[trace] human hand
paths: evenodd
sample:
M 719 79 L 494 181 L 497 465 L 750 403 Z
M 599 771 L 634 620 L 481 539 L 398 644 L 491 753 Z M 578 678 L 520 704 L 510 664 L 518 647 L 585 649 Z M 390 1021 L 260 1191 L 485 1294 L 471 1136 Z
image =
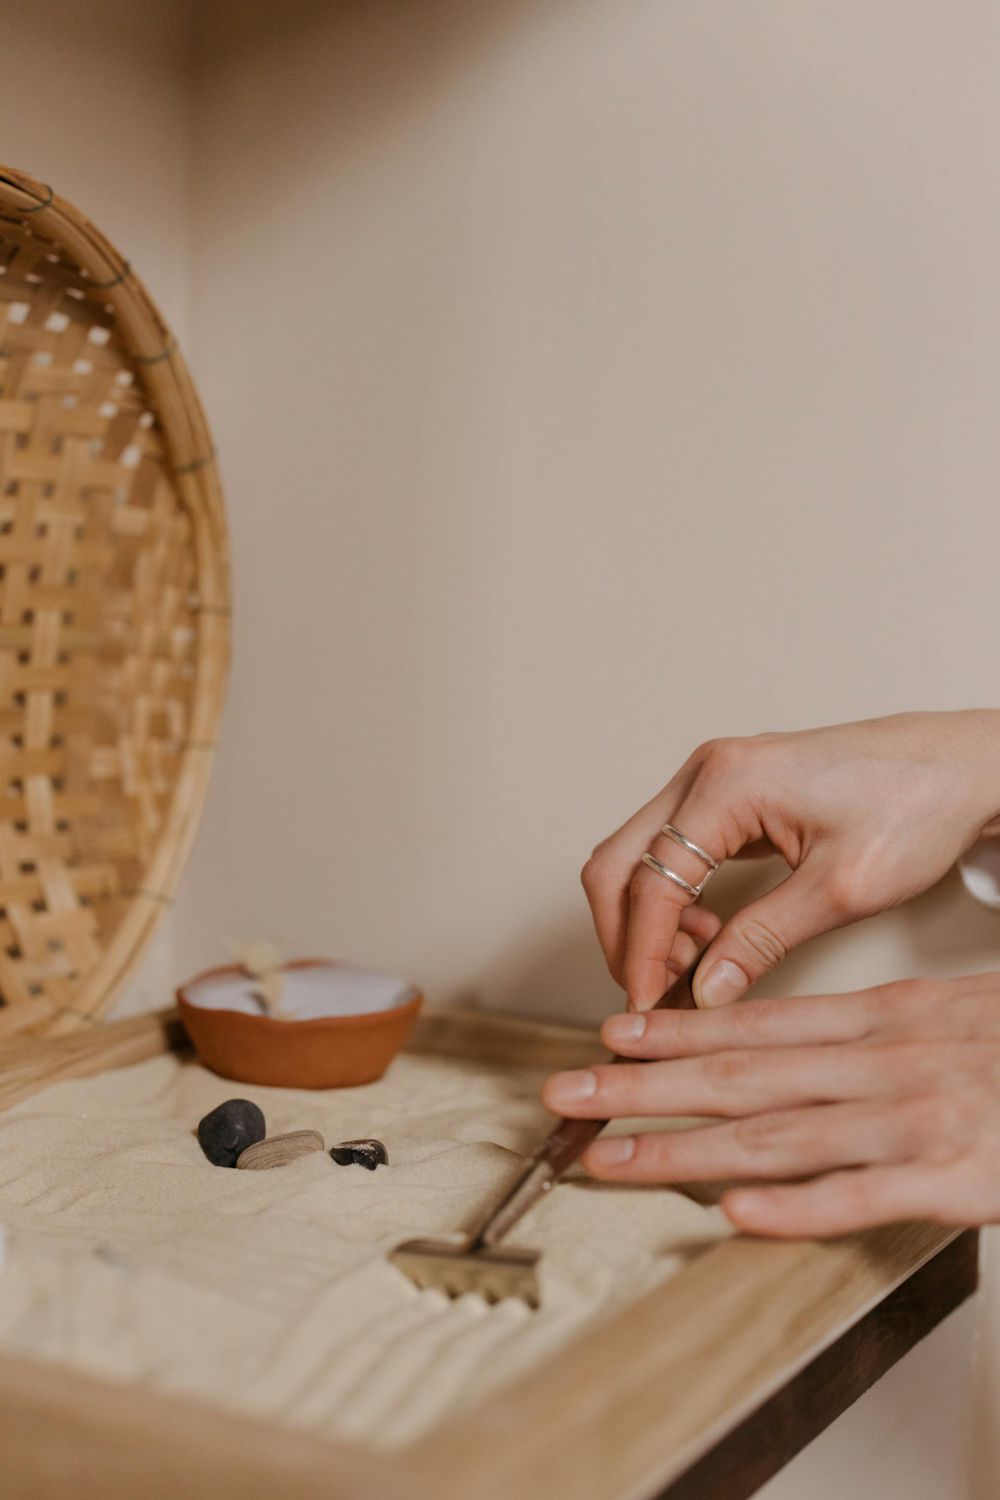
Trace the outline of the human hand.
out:
M 1000 711 L 979 710 L 956 713 L 912 714 L 809 731 L 713 741 L 698 748 L 665 788 L 594 852 L 581 874 L 609 971 L 626 988 L 631 1008 L 647 1011 L 697 950 L 711 935 L 682 890 L 639 861 L 646 850 L 693 885 L 706 874 L 704 862 L 659 832 L 668 821 L 719 861 L 741 854 L 779 853 L 791 868 L 790 877 L 738 913 L 710 942 L 694 981 L 695 998 L 700 1006 L 728 1004 L 806 939 L 905 901 L 938 881 L 1000 809 Z
M 963 1226 L 1000 1222 L 1000 974 L 992 973 L 949 981 L 905 981 L 847 995 L 757 1000 L 709 1011 L 658 1011 L 611 1016 L 602 1027 L 604 1041 L 623 1057 L 640 1060 L 552 1076 L 542 1092 L 545 1105 L 556 1113 L 585 1118 L 700 1116 L 724 1119 L 690 1129 L 597 1139 L 581 1161 L 599 1179 L 637 1183 L 756 1182 L 768 1185 L 731 1188 L 722 1198 L 722 1208 L 739 1230 L 774 1237 L 827 1237 L 898 1220 L 923 1219 Z

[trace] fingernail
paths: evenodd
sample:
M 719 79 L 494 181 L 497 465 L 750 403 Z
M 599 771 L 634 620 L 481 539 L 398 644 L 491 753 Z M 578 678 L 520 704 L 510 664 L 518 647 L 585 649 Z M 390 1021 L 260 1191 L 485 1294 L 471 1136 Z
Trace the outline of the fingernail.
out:
M 557 1104 L 566 1105 L 583 1101 L 593 1096 L 597 1089 L 597 1076 L 591 1069 L 573 1072 L 567 1072 L 555 1076 L 550 1083 L 549 1094 Z
M 712 1007 L 726 1005 L 738 999 L 749 987 L 749 980 L 745 973 L 733 962 L 726 960 L 721 960 L 711 966 L 705 976 L 696 983 L 696 999 L 700 1007 Z
M 647 1026 L 647 1017 L 639 1012 L 611 1016 L 604 1023 L 605 1038 L 612 1044 L 631 1042 L 638 1040 L 645 1033 Z
M 588 1160 L 595 1166 L 608 1167 L 622 1165 L 634 1157 L 637 1143 L 635 1137 L 611 1137 L 596 1141 L 588 1150 Z

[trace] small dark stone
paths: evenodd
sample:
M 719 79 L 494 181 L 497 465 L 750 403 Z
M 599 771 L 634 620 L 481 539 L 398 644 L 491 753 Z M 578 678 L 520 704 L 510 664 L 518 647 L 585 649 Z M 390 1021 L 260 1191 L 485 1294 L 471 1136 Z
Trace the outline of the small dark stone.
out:
M 230 1099 L 219 1105 L 200 1121 L 197 1132 L 199 1142 L 206 1157 L 216 1166 L 234 1168 L 241 1153 L 248 1147 L 264 1139 L 266 1134 L 265 1116 L 257 1105 L 245 1099 Z
M 331 1148 L 330 1154 L 335 1163 L 342 1165 L 356 1164 L 373 1171 L 381 1164 L 388 1164 L 388 1154 L 382 1142 L 374 1139 L 345 1141 Z

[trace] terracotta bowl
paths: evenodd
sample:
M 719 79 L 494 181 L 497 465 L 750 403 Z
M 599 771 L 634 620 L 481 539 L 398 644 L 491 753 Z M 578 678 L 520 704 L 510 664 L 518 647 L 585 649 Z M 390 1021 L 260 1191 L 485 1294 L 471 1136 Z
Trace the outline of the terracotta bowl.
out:
M 313 1089 L 358 1086 L 380 1078 L 407 1038 L 424 998 L 417 988 L 391 976 L 321 960 L 306 960 L 287 965 L 284 1005 L 295 1017 L 283 1020 L 263 1014 L 254 994 L 255 981 L 236 965 L 210 970 L 187 982 L 176 992 L 181 1018 L 202 1063 L 223 1077 L 254 1084 Z

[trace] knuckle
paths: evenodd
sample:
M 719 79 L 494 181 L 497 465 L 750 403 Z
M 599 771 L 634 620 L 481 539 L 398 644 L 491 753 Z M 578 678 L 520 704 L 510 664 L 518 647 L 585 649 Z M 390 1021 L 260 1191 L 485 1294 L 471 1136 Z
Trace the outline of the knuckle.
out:
M 719 738 L 707 742 L 702 748 L 703 766 L 710 772 L 721 777 L 729 775 L 743 768 L 747 758 L 747 741 L 736 738 Z
M 956 1113 L 951 1099 L 942 1094 L 934 1094 L 923 1099 L 917 1107 L 917 1118 L 921 1134 L 925 1141 L 933 1143 L 950 1136 L 956 1121 Z
M 916 1142 L 927 1160 L 938 1165 L 953 1162 L 976 1137 L 981 1121 L 981 1102 L 976 1096 L 977 1090 L 959 1092 L 951 1092 L 932 1095 L 921 1101 L 917 1109 Z
M 780 1139 L 787 1134 L 788 1127 L 786 1122 L 776 1115 L 763 1114 L 744 1117 L 737 1121 L 734 1127 L 734 1137 L 740 1149 L 751 1155 L 757 1155 L 769 1152 Z
M 859 877 L 852 866 L 845 866 L 838 869 L 828 880 L 824 894 L 824 899 L 834 916 L 846 922 L 862 912 L 864 906 L 863 895 Z
M 686 1034 L 683 1011 L 666 1009 L 652 1013 L 647 1024 L 647 1035 L 642 1041 L 655 1056 L 668 1056 L 682 1049 Z
M 640 906 L 651 906 L 657 905 L 677 907 L 684 907 L 688 900 L 685 892 L 644 864 L 640 864 L 633 873 L 629 886 L 630 900 Z
M 913 1016 L 914 1011 L 919 1012 L 930 998 L 934 987 L 932 981 L 918 980 L 900 980 L 881 985 L 868 992 L 865 1009 L 870 1026 L 887 1025 L 894 1028 L 897 1035 L 906 1034 L 898 1029 Z
M 703 764 L 710 760 L 715 752 L 725 742 L 720 738 L 713 738 L 701 742 L 693 753 L 691 759 Z
M 770 998 L 750 1000 L 744 1004 L 730 1008 L 728 1013 L 739 1030 L 743 1039 L 751 1044 L 768 1038 L 773 1035 L 776 1025 L 782 1017 L 782 1005 L 787 1019 L 788 1009 L 787 1002 Z
M 611 877 L 613 868 L 609 841 L 603 841 L 596 846 L 584 864 L 581 871 L 581 882 L 585 890 L 589 892 L 603 886 Z
M 893 981 L 880 988 L 890 1007 L 905 1009 L 916 1003 L 921 1003 L 931 998 L 936 988 L 932 981 L 918 978 Z
M 842 860 L 830 875 L 826 885 L 825 898 L 834 914 L 846 920 L 870 914 L 879 909 L 884 899 L 884 881 L 880 881 L 871 861 L 858 857 Z
M 654 1173 L 666 1177 L 674 1165 L 676 1154 L 673 1143 L 669 1135 L 654 1135 L 642 1132 L 638 1137 L 634 1156 L 630 1165 L 642 1175 Z
M 841 1211 L 851 1216 L 867 1214 L 871 1206 L 872 1196 L 872 1187 L 863 1171 L 849 1171 L 838 1175 L 836 1198 Z
M 746 950 L 768 969 L 775 967 L 786 957 L 787 946 L 777 933 L 758 920 L 750 919 L 739 924 L 738 937 Z
M 744 1082 L 754 1069 L 754 1061 L 748 1053 L 740 1051 L 725 1051 L 708 1055 L 702 1061 L 702 1067 L 705 1078 L 712 1086 L 725 1090 L 735 1083 Z

